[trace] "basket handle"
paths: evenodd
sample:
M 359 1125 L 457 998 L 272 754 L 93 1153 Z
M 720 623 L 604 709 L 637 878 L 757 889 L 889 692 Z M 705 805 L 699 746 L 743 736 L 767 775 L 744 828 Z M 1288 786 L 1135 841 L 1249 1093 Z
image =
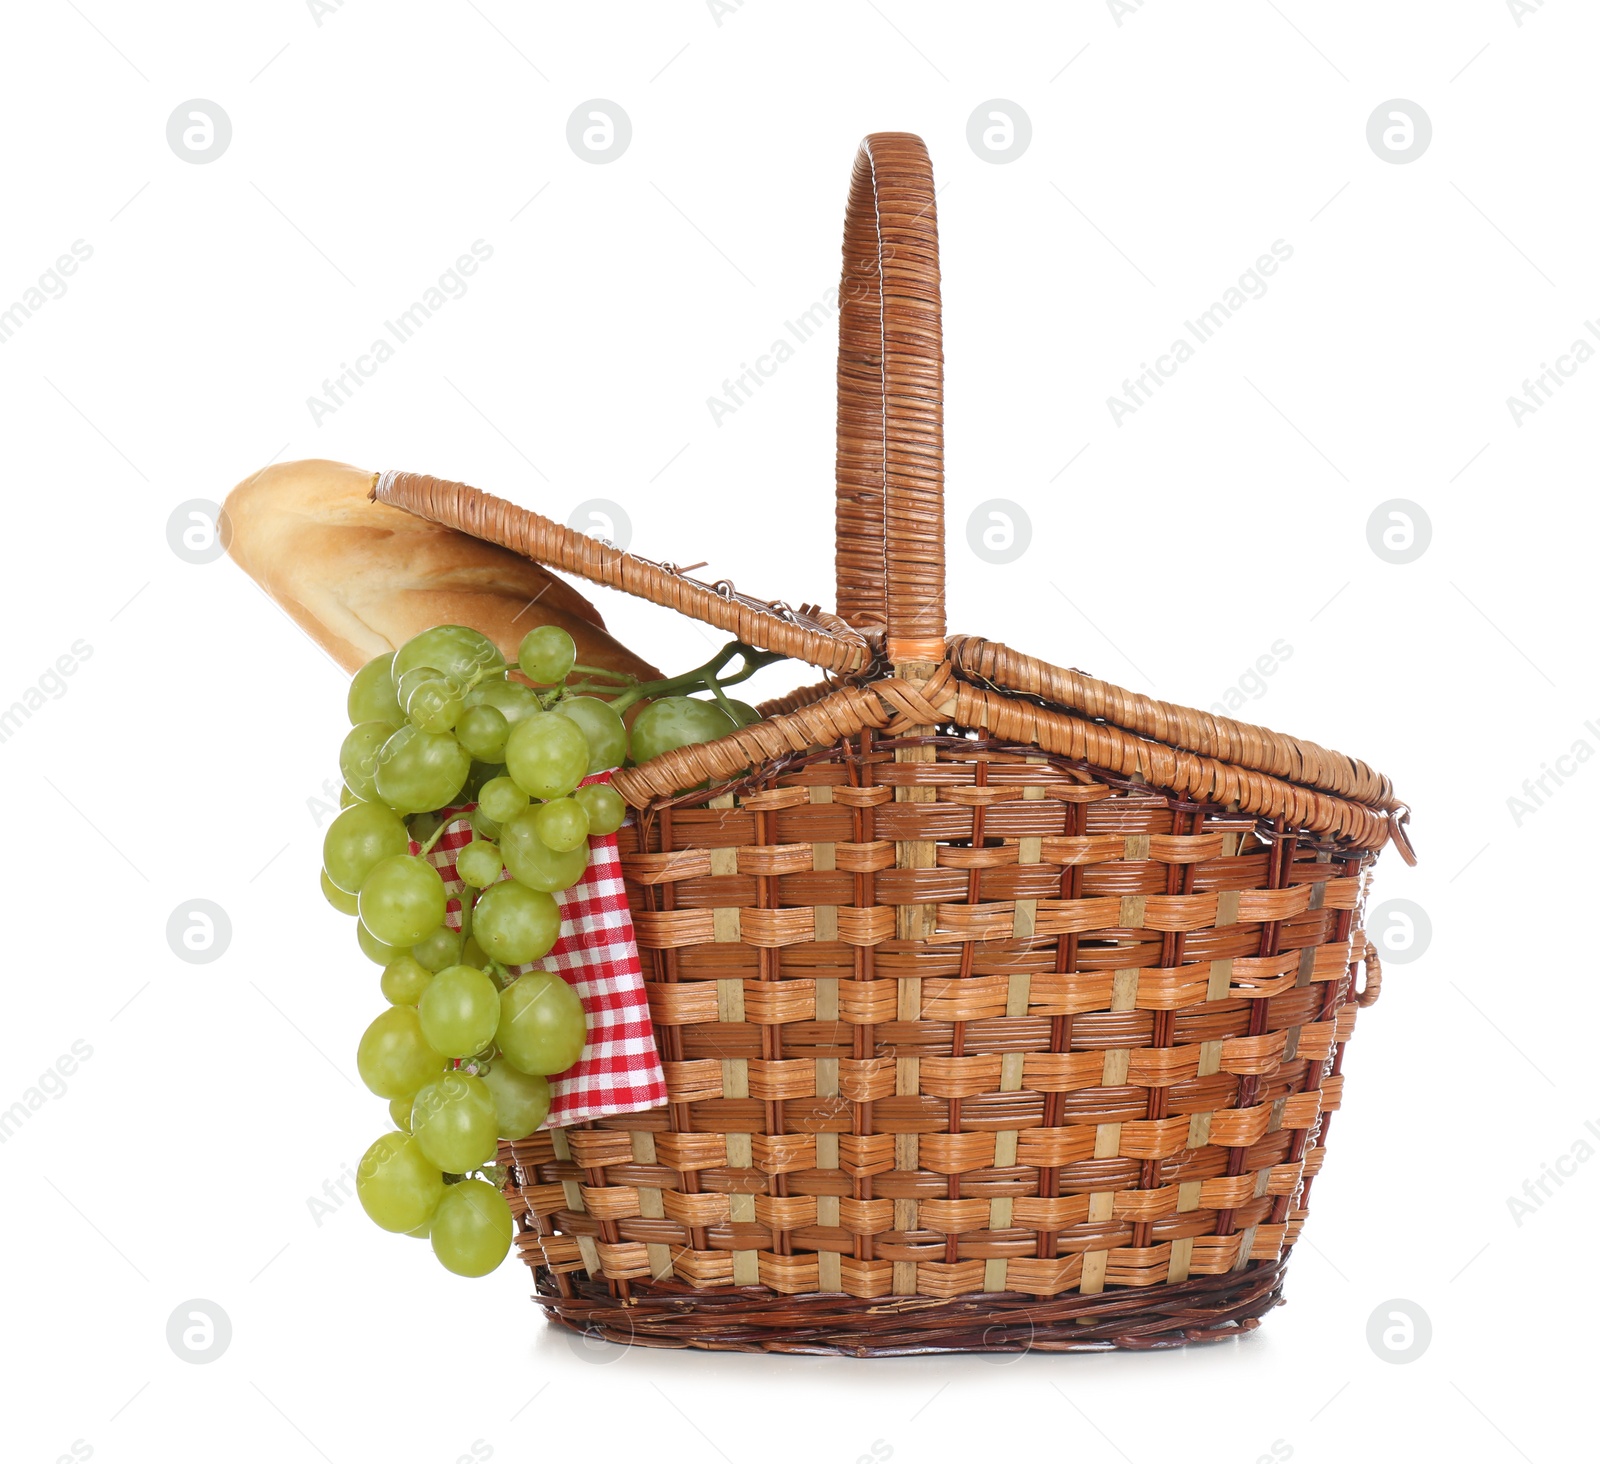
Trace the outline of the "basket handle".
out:
M 932 170 L 925 144 L 911 133 L 875 133 L 864 139 L 855 158 L 845 220 L 837 382 L 836 557 L 838 613 L 848 624 L 864 632 L 884 631 L 889 662 L 943 660 L 945 635 L 943 503 L 942 350 L 937 225 Z

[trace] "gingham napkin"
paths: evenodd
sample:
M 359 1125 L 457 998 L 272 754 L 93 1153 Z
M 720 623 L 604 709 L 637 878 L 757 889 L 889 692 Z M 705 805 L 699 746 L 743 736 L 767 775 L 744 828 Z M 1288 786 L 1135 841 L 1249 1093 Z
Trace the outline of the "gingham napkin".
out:
M 601 1117 L 661 1107 L 667 1100 L 663 1069 L 655 1043 L 637 947 L 623 883 L 615 835 L 593 835 L 589 841 L 589 865 L 582 879 L 569 890 L 555 894 L 562 916 L 561 934 L 551 952 L 539 961 L 507 969 L 518 975 L 541 968 L 559 973 L 580 995 L 588 1022 L 587 1043 L 577 1064 L 551 1079 L 551 1110 L 542 1128 L 558 1128 Z M 474 803 L 444 810 L 448 825 L 427 856 L 442 876 L 448 895 L 446 924 L 460 930 L 463 883 L 455 868 L 456 853 L 475 838 L 468 817 Z M 585 777 L 584 783 L 610 782 L 610 772 Z M 420 853 L 420 844 L 413 840 L 410 852 Z

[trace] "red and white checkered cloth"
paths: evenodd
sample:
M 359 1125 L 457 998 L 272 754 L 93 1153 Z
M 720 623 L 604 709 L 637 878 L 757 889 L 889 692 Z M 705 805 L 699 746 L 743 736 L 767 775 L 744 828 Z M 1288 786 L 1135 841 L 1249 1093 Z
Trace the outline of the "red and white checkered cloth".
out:
M 558 972 L 580 995 L 588 1022 L 587 1043 L 577 1064 L 551 1079 L 551 1110 L 542 1128 L 558 1128 L 601 1117 L 661 1107 L 667 1100 L 664 1075 L 654 1036 L 638 952 L 623 883 L 616 835 L 594 835 L 589 838 L 589 865 L 577 885 L 555 895 L 563 916 L 560 936 L 550 953 L 540 961 L 508 969 L 517 975 L 542 969 Z M 466 816 L 476 805 L 470 804 L 442 811 L 450 822 L 427 856 L 440 873 L 449 896 L 446 921 L 452 929 L 461 929 L 461 894 L 465 887 L 455 868 L 455 855 L 475 837 Z M 586 777 L 584 783 L 610 782 L 610 771 Z M 419 854 L 421 846 L 413 840 L 410 852 Z

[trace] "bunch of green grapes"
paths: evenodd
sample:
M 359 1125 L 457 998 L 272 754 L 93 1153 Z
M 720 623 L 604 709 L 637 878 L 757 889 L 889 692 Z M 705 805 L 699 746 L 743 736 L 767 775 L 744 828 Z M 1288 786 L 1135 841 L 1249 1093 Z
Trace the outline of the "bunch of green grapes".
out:
M 622 797 L 605 782 L 583 783 L 586 776 L 720 736 L 757 717 L 752 707 L 727 699 L 717 675 L 736 651 L 746 657 L 740 679 L 770 658 L 736 645 L 685 677 L 653 683 L 576 663 L 576 645 L 565 631 L 548 625 L 529 632 L 512 667 L 487 637 L 466 627 L 446 624 L 426 631 L 357 672 L 347 697 L 351 728 L 341 745 L 342 809 L 325 835 L 322 890 L 333 907 L 356 917 L 360 949 L 383 968 L 380 989 L 389 1006 L 370 1023 L 357 1046 L 357 1069 L 370 1091 L 387 1100 L 394 1128 L 369 1147 L 356 1172 L 360 1204 L 381 1228 L 429 1239 L 438 1261 L 455 1274 L 480 1277 L 498 1266 L 509 1250 L 514 1228 L 494 1161 L 498 1140 L 524 1139 L 544 1122 L 550 1106 L 549 1078 L 578 1062 L 587 1038 L 582 1002 L 561 975 L 543 970 L 512 974 L 549 954 L 561 932 L 557 895 L 581 880 L 588 865 L 591 836 L 615 833 L 627 813 Z M 447 890 L 427 854 L 451 821 L 470 815 L 474 838 L 455 855 L 462 883 L 460 932 L 446 924 Z M 627 728 L 621 712 L 646 696 L 654 698 Z M 711 700 L 663 693 L 708 688 Z

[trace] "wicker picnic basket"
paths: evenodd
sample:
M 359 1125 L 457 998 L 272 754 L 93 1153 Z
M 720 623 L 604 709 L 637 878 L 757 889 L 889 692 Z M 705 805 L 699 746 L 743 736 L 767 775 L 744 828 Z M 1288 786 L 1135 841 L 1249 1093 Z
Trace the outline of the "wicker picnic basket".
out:
M 950 1350 L 1154 1348 L 1238 1335 L 1276 1303 L 1343 1086 L 1342 1057 L 1359 1009 L 1376 999 L 1380 971 L 1359 926 L 1369 868 L 1390 838 L 1410 861 L 1404 810 L 1386 779 L 1356 759 L 1270 731 L 1157 701 L 972 636 L 947 637 L 944 619 L 939 268 L 931 165 L 918 137 L 880 133 L 861 145 L 846 214 L 838 376 L 837 613 L 761 600 L 630 554 L 463 485 L 400 472 L 383 475 L 376 497 L 815 665 L 828 679 L 764 706 L 760 723 L 617 773 L 614 784 L 637 812 L 620 845 L 670 1102 L 506 1146 L 521 1250 L 552 1319 L 595 1336 L 652 1346 L 869 1355 Z

